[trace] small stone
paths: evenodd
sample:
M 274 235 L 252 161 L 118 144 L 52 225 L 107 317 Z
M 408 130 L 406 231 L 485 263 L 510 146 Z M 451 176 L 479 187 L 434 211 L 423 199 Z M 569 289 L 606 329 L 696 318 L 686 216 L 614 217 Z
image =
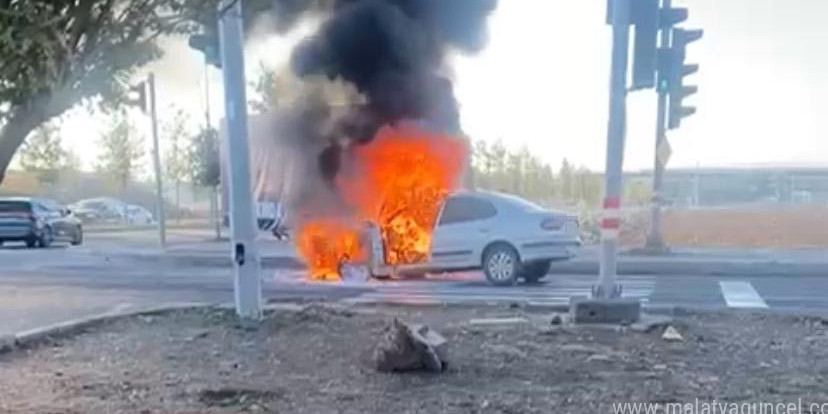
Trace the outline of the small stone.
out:
M 586 360 L 588 362 L 610 362 L 611 358 L 607 355 L 603 354 L 594 354 L 589 356 Z
M 662 339 L 669 342 L 676 342 L 684 340 L 682 336 L 673 326 L 668 326 L 665 330 L 662 335 Z

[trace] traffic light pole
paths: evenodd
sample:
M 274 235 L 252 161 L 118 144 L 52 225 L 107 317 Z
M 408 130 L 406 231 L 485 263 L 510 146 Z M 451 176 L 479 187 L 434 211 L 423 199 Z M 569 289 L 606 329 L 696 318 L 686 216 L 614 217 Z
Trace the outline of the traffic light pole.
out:
M 609 106 L 609 113 L 605 178 L 605 194 L 603 216 L 601 222 L 601 253 L 599 283 L 593 290 L 593 299 L 611 299 L 620 297 L 620 288 L 615 282 L 617 271 L 617 239 L 620 226 L 620 200 L 622 188 L 622 169 L 626 124 L 626 91 L 631 0 L 612 0 L 612 25 L 613 35 Z
M 662 82 L 668 75 L 659 72 L 658 76 L 657 89 L 658 96 L 657 105 L 656 134 L 654 157 L 654 164 L 653 187 L 651 205 L 651 216 L 649 232 L 646 242 L 646 249 L 654 251 L 662 251 L 666 249 L 663 239 L 661 224 L 662 213 L 661 204 L 663 199 L 662 194 L 663 178 L 665 166 L 658 157 L 659 148 L 666 139 L 666 109 L 668 90 Z M 661 30 L 661 37 L 660 42 L 662 50 L 666 50 L 669 46 L 670 36 L 670 30 L 666 29 Z M 662 0 L 664 9 L 671 9 L 671 0 Z
M 261 281 L 259 277 L 260 260 L 256 244 L 257 228 L 254 224 L 249 160 L 248 129 L 246 103 L 242 23 L 242 0 L 223 0 L 218 3 L 220 48 L 225 92 L 225 109 L 227 126 L 230 205 L 230 219 L 232 238 L 232 251 L 235 276 L 234 280 L 236 312 L 244 321 L 256 321 L 261 319 L 262 313 Z
M 155 177 L 156 191 L 156 212 L 158 221 L 159 241 L 162 249 L 166 249 L 166 227 L 165 210 L 163 194 L 163 185 L 161 171 L 160 151 L 158 131 L 156 91 L 154 72 L 148 75 L 147 81 L 149 92 L 149 100 L 153 146 L 153 164 Z

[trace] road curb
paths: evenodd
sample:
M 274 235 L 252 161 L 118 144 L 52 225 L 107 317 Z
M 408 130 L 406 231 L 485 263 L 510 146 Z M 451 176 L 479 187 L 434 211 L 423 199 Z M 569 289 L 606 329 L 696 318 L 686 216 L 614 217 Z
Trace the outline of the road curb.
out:
M 194 309 L 204 307 L 215 306 L 216 303 L 190 302 L 176 303 L 152 307 L 120 311 L 114 311 L 101 313 L 22 331 L 12 335 L 7 336 L 5 340 L 0 341 L 0 354 L 19 348 L 25 348 L 50 339 L 70 336 L 85 329 L 118 319 L 144 315 L 151 315 L 178 310 Z

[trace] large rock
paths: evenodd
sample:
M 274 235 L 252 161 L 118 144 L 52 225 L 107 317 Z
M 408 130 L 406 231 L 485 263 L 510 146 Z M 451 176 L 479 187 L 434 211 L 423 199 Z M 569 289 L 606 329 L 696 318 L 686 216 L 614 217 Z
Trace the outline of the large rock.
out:
M 373 359 L 376 369 L 382 372 L 389 372 L 419 370 L 425 370 L 433 372 L 441 372 L 446 368 L 447 360 L 447 340 L 437 332 L 424 325 L 418 324 L 407 324 L 395 318 L 385 331 L 373 353 Z

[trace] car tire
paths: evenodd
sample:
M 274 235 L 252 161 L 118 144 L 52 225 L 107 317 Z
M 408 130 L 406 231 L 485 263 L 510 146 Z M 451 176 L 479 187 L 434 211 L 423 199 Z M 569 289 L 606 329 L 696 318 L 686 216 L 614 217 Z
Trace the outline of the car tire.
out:
M 496 286 L 511 286 L 515 284 L 521 271 L 520 259 L 518 253 L 511 245 L 504 243 L 498 243 L 490 246 L 484 251 L 482 265 L 484 274 L 489 282 Z
M 542 279 L 549 273 L 551 266 L 551 261 L 541 261 L 537 262 L 533 262 L 528 264 L 524 264 L 522 270 L 521 275 L 524 280 L 527 284 L 533 284 L 537 283 Z
M 53 236 L 51 228 L 45 227 L 42 234 L 40 236 L 37 241 L 37 244 L 42 248 L 47 248 L 51 246 L 53 240 Z
M 34 236 L 32 236 L 24 241 L 27 248 L 35 248 L 38 244 L 38 238 Z
M 79 227 L 76 232 L 71 242 L 72 247 L 73 246 L 78 246 L 82 244 L 83 242 L 83 232 L 82 228 Z
M 2 247 L 4 243 L 4 240 L 0 240 L 0 247 Z

